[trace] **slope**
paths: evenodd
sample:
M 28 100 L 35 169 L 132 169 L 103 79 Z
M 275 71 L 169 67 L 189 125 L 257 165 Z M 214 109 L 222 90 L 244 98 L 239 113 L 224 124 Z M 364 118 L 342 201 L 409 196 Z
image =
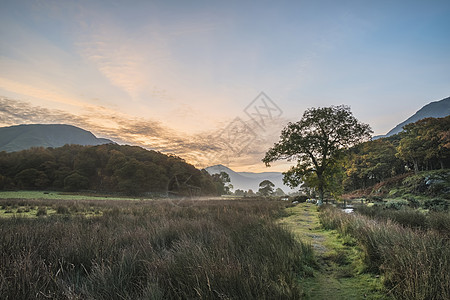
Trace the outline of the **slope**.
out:
M 60 147 L 66 144 L 91 145 L 96 145 L 114 143 L 110 140 L 96 137 L 90 132 L 71 125 L 59 124 L 30 124 L 28 125 L 20 125 L 0 128 L 0 151 L 13 152 L 28 149 L 32 147 Z

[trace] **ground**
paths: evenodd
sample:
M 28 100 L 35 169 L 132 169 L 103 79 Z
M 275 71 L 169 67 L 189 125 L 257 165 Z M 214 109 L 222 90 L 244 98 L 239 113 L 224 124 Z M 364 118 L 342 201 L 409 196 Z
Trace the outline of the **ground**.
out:
M 343 239 L 339 235 L 335 230 L 324 230 L 321 226 L 319 220 L 317 206 L 306 203 L 302 203 L 287 209 L 289 216 L 281 219 L 280 223 L 290 229 L 298 239 L 311 244 L 313 246 L 317 260 L 317 266 L 313 277 L 300 279 L 304 288 L 306 299 L 325 299 L 329 300 L 348 299 L 391 299 L 382 292 L 382 278 L 375 274 L 365 273 L 363 265 L 361 261 L 361 252 L 355 242 L 349 238 Z

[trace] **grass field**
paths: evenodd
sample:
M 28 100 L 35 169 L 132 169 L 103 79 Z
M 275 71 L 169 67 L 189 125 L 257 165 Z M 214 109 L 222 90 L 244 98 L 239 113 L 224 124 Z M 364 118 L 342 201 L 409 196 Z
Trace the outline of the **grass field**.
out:
M 50 191 L 0 191 L 0 199 L 44 199 L 73 200 L 137 200 L 140 198 L 123 197 L 119 197 L 100 195 L 90 195 L 70 193 L 65 193 Z
M 2 299 L 241 299 L 300 299 L 304 293 L 301 279 L 309 276 L 315 263 L 312 247 L 297 240 L 293 234 L 275 221 L 285 215 L 284 204 L 272 201 L 236 200 L 199 201 L 190 203 L 186 201 L 177 206 L 167 201 L 138 201 L 116 200 L 112 201 L 36 199 L 0 199 L 0 205 L 10 210 L 31 207 L 37 213 L 32 219 L 19 216 L 0 218 L 0 293 Z M 93 209 L 94 215 L 86 217 Z M 38 215 L 39 210 L 47 212 Z
M 0 299 L 288 299 L 448 299 L 450 292 L 448 286 L 450 257 L 448 235 L 449 214 L 431 212 L 422 219 L 417 212 L 362 209 L 366 216 L 359 214 L 345 214 L 338 209 L 327 206 L 320 210 L 312 204 L 303 203 L 293 206 L 285 202 L 260 199 L 230 199 L 191 201 L 108 199 L 104 198 L 70 199 L 63 195 L 41 194 L 45 197 L 60 196 L 64 199 L 38 198 L 41 192 L 27 192 L 30 198 L 0 198 Z

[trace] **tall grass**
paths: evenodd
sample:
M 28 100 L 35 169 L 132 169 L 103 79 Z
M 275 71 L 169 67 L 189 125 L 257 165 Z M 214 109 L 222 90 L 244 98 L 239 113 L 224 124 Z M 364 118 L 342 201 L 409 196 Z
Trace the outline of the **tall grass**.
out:
M 90 202 L 68 203 L 68 208 L 60 208 L 66 204 L 50 201 L 40 205 L 54 205 L 62 214 L 35 218 L 0 218 L 0 293 L 3 299 L 231 299 L 297 299 L 301 297 L 302 291 L 298 278 L 313 261 L 312 248 L 296 241 L 293 235 L 274 223 L 274 219 L 282 207 L 277 203 L 266 201 L 201 201 L 189 207 L 178 207 L 166 202 Z M 88 217 L 66 213 L 71 212 L 76 204 L 82 209 L 93 206 L 104 213 L 100 216 Z
M 337 230 L 344 235 L 349 235 L 355 238 L 363 249 L 367 266 L 371 271 L 384 273 L 386 287 L 395 298 L 402 299 L 450 299 L 450 241 L 447 236 L 433 230 L 421 230 L 404 227 L 388 219 L 373 219 L 366 216 L 346 214 L 332 207 L 328 207 L 321 210 L 320 219 L 324 227 Z
M 433 211 L 425 212 L 407 207 L 404 207 L 400 209 L 390 209 L 380 206 L 375 205 L 370 207 L 366 206 L 357 206 L 357 212 L 363 215 L 365 215 L 378 220 L 391 220 L 405 227 L 409 227 L 415 229 L 430 230 L 434 230 L 444 235 L 447 235 L 450 239 L 450 211 Z

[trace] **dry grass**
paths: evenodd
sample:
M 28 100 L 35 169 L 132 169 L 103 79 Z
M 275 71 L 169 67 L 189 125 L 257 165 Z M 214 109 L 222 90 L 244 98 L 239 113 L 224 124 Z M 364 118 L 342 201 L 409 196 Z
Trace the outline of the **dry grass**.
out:
M 297 279 L 312 261 L 312 248 L 295 240 L 292 234 L 276 224 L 275 219 L 283 210 L 282 204 L 268 201 L 204 201 L 192 203 L 184 202 L 185 207 L 175 206 L 168 202 L 142 201 L 85 201 L 63 202 L 55 200 L 22 200 L 21 205 L 53 207 L 57 213 L 37 218 L 0 218 L 0 293 L 3 299 L 233 299 L 299 299 L 302 294 L 302 289 Z M 93 209 L 101 210 L 102 216 L 87 217 L 72 212 Z

